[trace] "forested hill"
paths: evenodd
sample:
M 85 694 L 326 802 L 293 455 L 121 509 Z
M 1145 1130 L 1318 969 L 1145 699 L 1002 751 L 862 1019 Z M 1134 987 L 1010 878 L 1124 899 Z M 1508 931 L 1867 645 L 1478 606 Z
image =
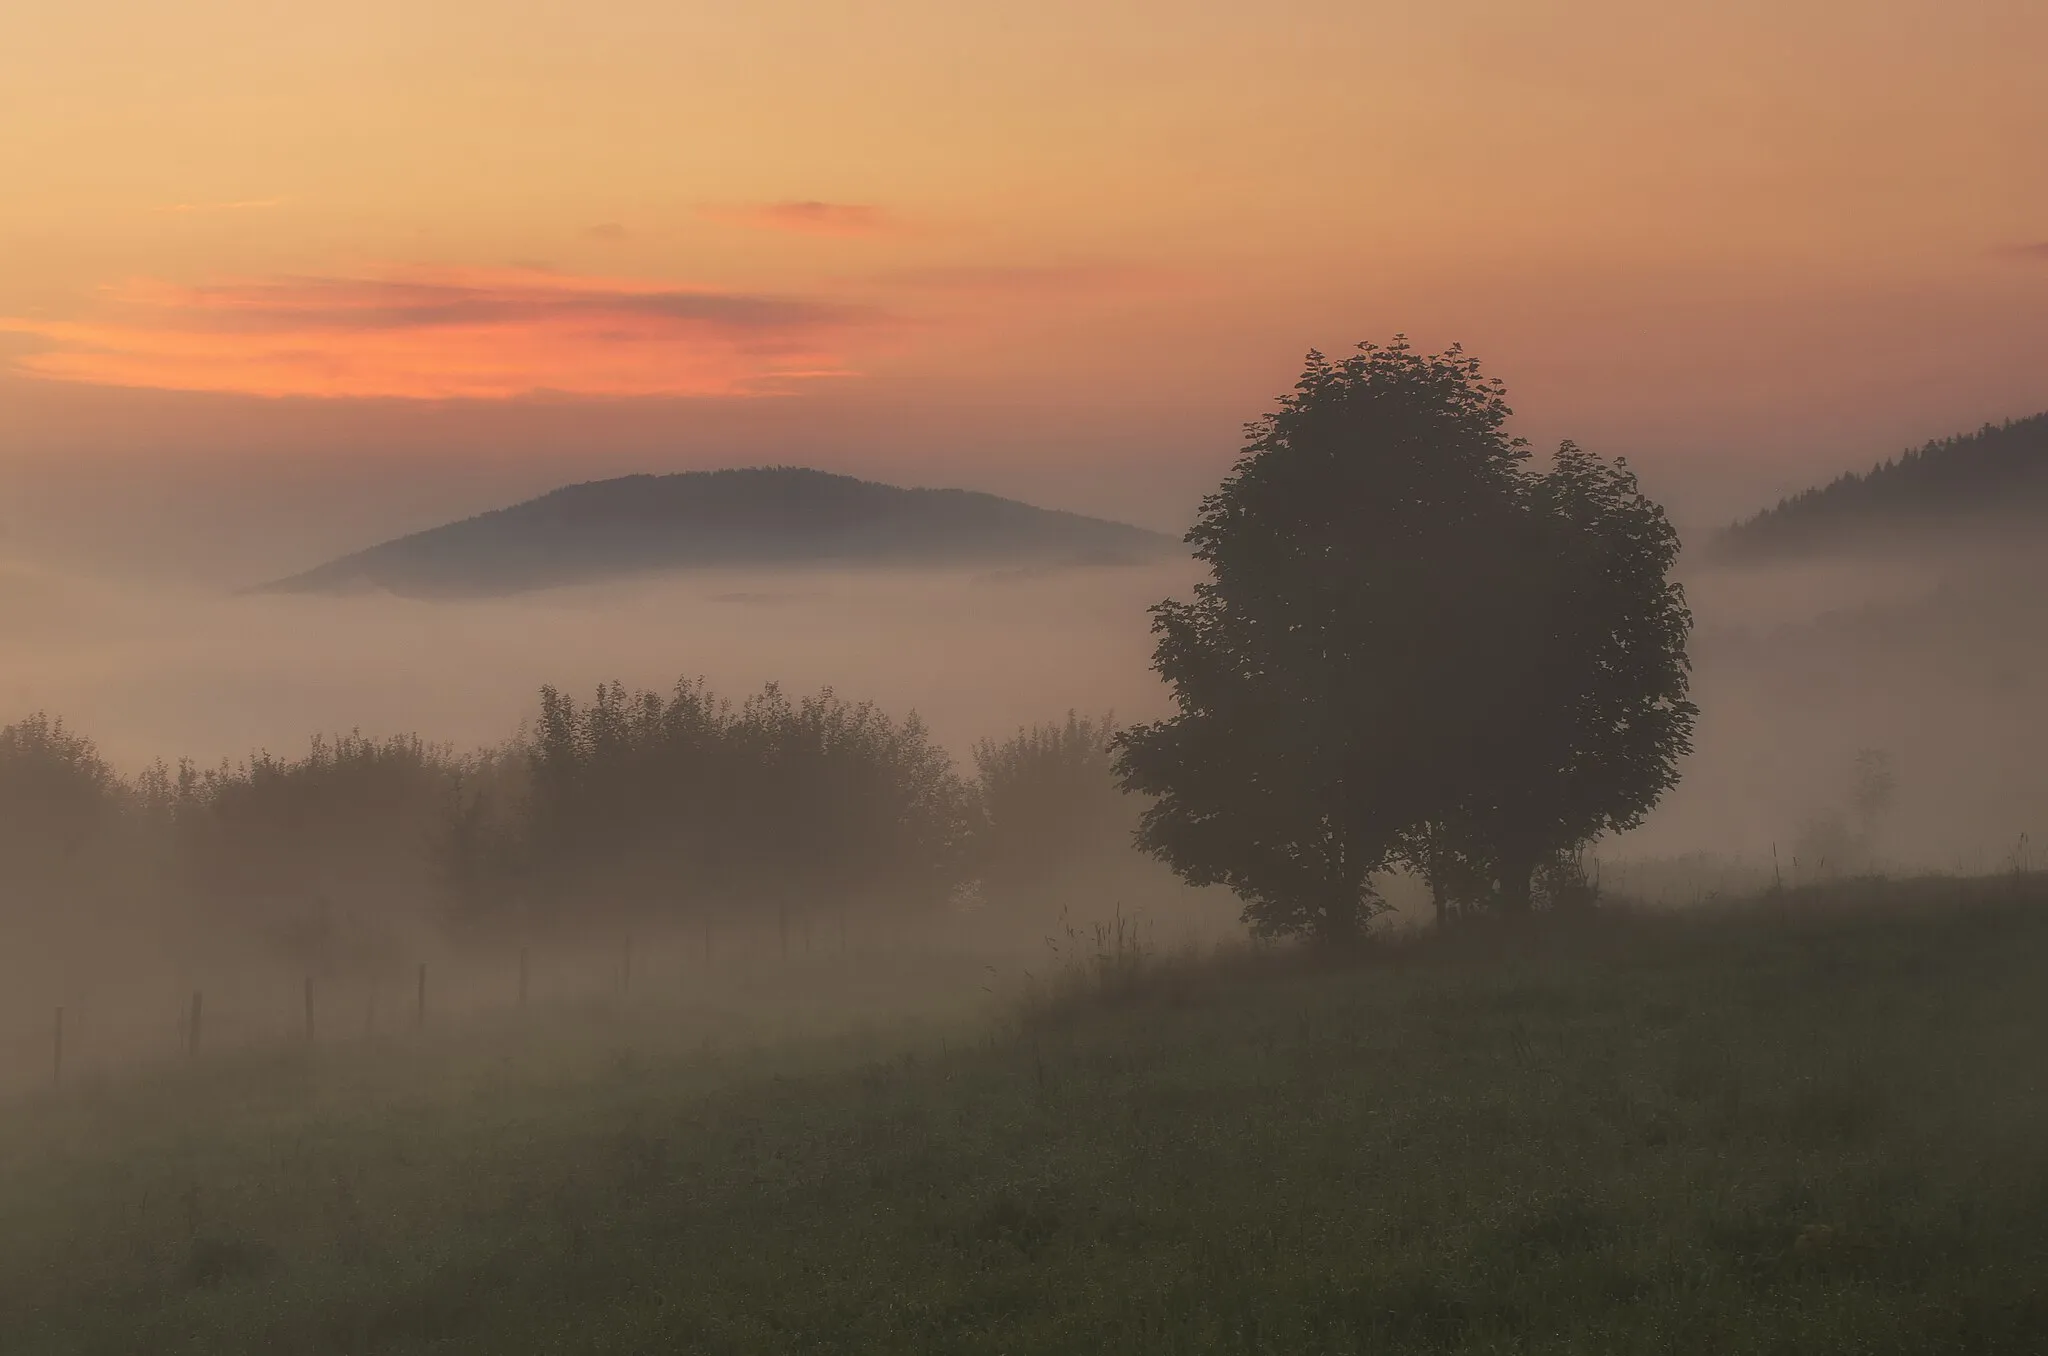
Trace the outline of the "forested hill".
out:
M 1712 545 L 1715 558 L 1731 561 L 1774 559 L 1915 542 L 1955 531 L 2001 535 L 2048 528 L 2048 413 L 1929 443 L 1860 473 L 1852 473 L 1781 501 L 1778 505 L 1725 530 Z
M 380 544 L 263 587 L 269 592 L 327 592 L 371 588 L 411 595 L 499 594 L 650 572 L 710 567 L 905 565 L 911 566 L 1130 563 L 1163 557 L 1177 548 L 1172 539 L 1131 525 L 1036 507 L 993 495 L 954 489 L 906 489 L 813 470 L 781 467 L 633 476 L 568 486 L 522 503 Z

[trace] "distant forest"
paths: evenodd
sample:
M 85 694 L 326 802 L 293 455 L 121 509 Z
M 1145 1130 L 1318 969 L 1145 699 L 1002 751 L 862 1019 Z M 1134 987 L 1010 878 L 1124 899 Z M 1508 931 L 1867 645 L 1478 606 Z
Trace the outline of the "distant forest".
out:
M 1978 432 L 1935 441 L 1882 462 L 1865 473 L 1850 473 L 1782 500 L 1779 504 L 1725 530 L 1713 543 L 1712 554 L 1723 561 L 1765 560 L 1910 540 L 1957 527 L 2004 532 L 2038 526 L 2048 509 L 2048 413 L 1980 428 Z

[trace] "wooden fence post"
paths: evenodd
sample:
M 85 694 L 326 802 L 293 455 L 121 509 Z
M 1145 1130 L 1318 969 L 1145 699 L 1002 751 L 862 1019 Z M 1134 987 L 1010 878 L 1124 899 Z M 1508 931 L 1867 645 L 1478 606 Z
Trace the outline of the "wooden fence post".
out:
M 417 976 L 416 1007 L 416 1030 L 423 1030 L 426 1012 L 427 986 L 427 967 L 425 962 L 421 962 L 418 967 Z
M 305 1039 L 308 1045 L 314 1044 L 316 1034 L 314 1000 L 314 980 L 309 974 L 304 980 L 303 991 L 303 1000 Z
M 518 983 L 518 1007 L 523 1010 L 527 1006 L 529 989 L 529 948 L 521 947 L 519 954 Z
M 53 1043 L 53 1087 L 60 1087 L 62 1080 L 64 1045 L 64 1008 L 60 1005 L 55 1008 Z
M 203 1000 L 202 991 L 195 990 L 191 1001 L 188 1028 L 188 1057 L 196 1059 L 200 1051 L 201 1043 Z

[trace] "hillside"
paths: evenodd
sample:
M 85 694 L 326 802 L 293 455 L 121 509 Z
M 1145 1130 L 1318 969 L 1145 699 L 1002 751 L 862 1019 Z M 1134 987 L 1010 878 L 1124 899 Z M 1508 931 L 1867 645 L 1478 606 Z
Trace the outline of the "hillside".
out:
M 408 595 L 508 593 L 651 572 L 725 566 L 963 565 L 1129 563 L 1161 557 L 1175 549 L 1171 538 L 1126 524 L 1035 507 L 994 495 L 955 489 L 906 489 L 803 468 L 751 468 L 621 478 L 567 486 L 526 502 L 386 542 L 263 587 L 270 592 L 325 592 L 375 588 Z
M 2035 531 L 2048 522 L 2048 413 L 1938 441 L 1782 500 L 1778 505 L 1726 529 L 1712 544 L 1713 557 L 1729 562 L 1788 558 L 1870 546 L 1908 544 L 1958 531 L 2011 534 Z
M 702 967 L 609 1009 L 543 1010 L 467 1039 L 438 1030 L 166 1067 L 157 1079 L 27 1099 L 0 1114 L 0 1349 L 17 1356 L 117 1353 L 842 1353 L 1620 1353 L 2038 1353 L 2048 1313 L 2048 1083 L 2038 1075 L 2048 928 L 2040 877 L 1792 890 L 1763 908 L 1615 918 L 1591 928 L 1428 938 L 1317 966 L 1281 953 L 1159 968 L 1110 966 L 1095 997 L 1036 1007 L 1005 1028 L 916 1027 L 828 1043 L 764 1044 L 702 1004 Z M 747 975 L 758 1001 L 830 992 L 833 957 L 820 954 Z

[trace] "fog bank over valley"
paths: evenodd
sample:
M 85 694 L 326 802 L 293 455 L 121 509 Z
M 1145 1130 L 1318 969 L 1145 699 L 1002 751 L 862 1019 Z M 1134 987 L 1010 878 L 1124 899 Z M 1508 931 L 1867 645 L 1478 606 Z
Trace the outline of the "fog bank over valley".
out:
M 421 602 L 373 592 L 343 596 L 231 595 L 92 582 L 16 562 L 0 567 L 0 624 L 25 641 L 0 660 L 0 704 L 15 713 L 44 709 L 91 735 L 115 764 L 130 770 L 157 756 L 212 762 L 262 749 L 295 753 L 315 731 L 411 732 L 464 747 L 505 742 L 533 713 L 542 683 L 579 693 L 611 679 L 664 689 L 686 676 L 736 696 L 772 680 L 795 692 L 830 686 L 847 699 L 872 700 L 898 715 L 915 710 L 957 756 L 976 739 L 1079 708 L 1141 719 L 1159 711 L 1165 696 L 1149 668 L 1145 607 L 1192 582 L 1192 564 L 1007 571 L 722 570 L 549 590 L 511 598 Z
M 417 734 L 462 750 L 505 744 L 534 716 L 542 683 L 581 694 L 610 679 L 661 690 L 688 676 L 736 698 L 772 680 L 797 693 L 825 687 L 900 715 L 915 711 L 957 761 L 979 740 L 1080 709 L 1138 721 L 1163 713 L 1166 693 L 1150 669 L 1147 606 L 1192 586 L 1193 563 L 1002 569 L 720 569 L 544 590 L 508 598 L 413 600 L 373 591 L 338 596 L 250 595 L 83 578 L 17 559 L 0 566 L 0 624 L 17 642 L 0 661 L 0 704 L 12 717 L 43 709 L 93 738 L 118 769 L 131 772 L 159 757 L 211 765 L 262 750 L 294 756 L 314 733 Z M 2048 776 L 2034 700 L 2047 632 L 2041 559 L 2026 554 L 1712 564 L 1693 548 L 1682 571 L 1698 624 L 1693 646 L 1701 728 L 1684 779 L 1643 828 L 1598 847 L 1603 859 L 1715 854 L 1765 871 L 1774 848 L 1784 873 L 1856 868 L 1992 869 L 2048 824 Z M 1872 749 L 1889 759 L 1896 790 L 1853 857 L 1841 849 L 1857 755 Z

